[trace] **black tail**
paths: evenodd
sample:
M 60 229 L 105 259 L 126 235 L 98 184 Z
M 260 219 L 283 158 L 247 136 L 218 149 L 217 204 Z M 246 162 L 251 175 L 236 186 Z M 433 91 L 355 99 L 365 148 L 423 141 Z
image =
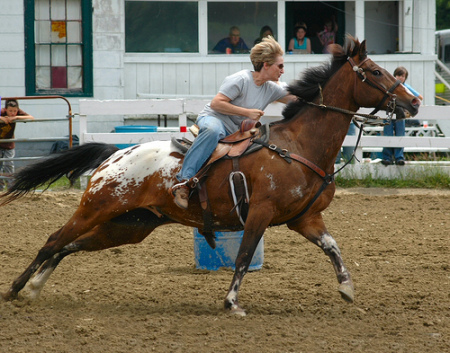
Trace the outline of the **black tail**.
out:
M 5 194 L 0 195 L 4 199 L 0 202 L 0 206 L 6 204 L 32 191 L 43 184 L 48 183 L 46 189 L 52 184 L 62 177 L 66 175 L 72 185 L 75 180 L 86 172 L 97 168 L 105 160 L 118 150 L 117 146 L 101 143 L 88 143 L 56 154 L 25 167 L 13 175 L 14 181 L 12 185 Z

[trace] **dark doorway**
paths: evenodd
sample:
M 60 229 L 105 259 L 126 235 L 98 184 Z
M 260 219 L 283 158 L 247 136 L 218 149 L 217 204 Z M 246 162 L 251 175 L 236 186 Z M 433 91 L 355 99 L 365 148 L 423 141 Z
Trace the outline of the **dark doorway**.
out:
M 288 47 L 288 43 L 294 35 L 294 28 L 297 23 L 304 22 L 307 26 L 307 32 L 306 36 L 311 40 L 311 45 L 313 53 L 322 54 L 322 46 L 317 36 L 318 32 L 322 31 L 327 20 L 334 18 L 338 26 L 336 41 L 337 43 L 342 45 L 344 43 L 345 29 L 345 2 L 323 2 L 311 1 L 309 2 L 286 2 L 286 48 Z

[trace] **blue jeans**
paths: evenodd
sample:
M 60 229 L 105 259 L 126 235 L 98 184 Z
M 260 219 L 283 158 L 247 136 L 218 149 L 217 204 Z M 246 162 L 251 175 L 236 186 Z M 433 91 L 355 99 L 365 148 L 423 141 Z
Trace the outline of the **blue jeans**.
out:
M 0 172 L 7 174 L 13 174 L 15 170 L 14 165 L 14 161 L 12 160 L 8 160 L 0 162 Z M 14 158 L 15 154 L 15 149 L 1 149 L 0 147 L 0 157 L 3 158 Z M 1 190 L 6 186 L 8 187 L 12 185 L 14 179 L 10 178 L 5 178 L 7 179 L 0 179 L 0 190 Z
M 405 120 L 394 120 L 389 125 L 385 125 L 383 130 L 384 132 L 384 136 L 405 136 Z M 404 148 L 383 148 L 382 155 L 383 160 L 393 161 L 392 158 L 393 157 L 397 160 L 404 160 Z
M 350 160 L 351 157 L 353 153 L 354 147 L 350 146 L 345 146 L 347 147 L 342 147 L 342 154 L 340 151 L 338 154 L 335 163 L 340 163 L 341 156 L 343 158 L 345 162 L 349 160 Z M 348 130 L 347 135 L 352 136 L 353 136 L 357 133 L 356 132 L 355 126 L 353 122 L 351 122 Z
M 196 123 L 199 127 L 199 134 L 191 147 L 186 154 L 184 159 L 182 168 L 176 176 L 179 181 L 187 180 L 193 177 L 200 169 L 213 152 L 218 144 L 219 140 L 228 135 L 224 125 L 220 119 L 210 116 L 205 116 L 197 119 Z

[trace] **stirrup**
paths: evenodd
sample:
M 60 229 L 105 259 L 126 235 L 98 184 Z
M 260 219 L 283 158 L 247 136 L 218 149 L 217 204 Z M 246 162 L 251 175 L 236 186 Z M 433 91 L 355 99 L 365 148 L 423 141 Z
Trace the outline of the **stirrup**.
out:
M 187 181 L 185 181 L 180 183 L 176 184 L 169 190 L 171 194 L 174 199 L 175 204 L 179 207 L 183 209 L 187 209 L 189 204 L 189 199 L 190 189 L 188 185 L 187 186 Z
M 173 196 L 173 194 L 176 190 L 185 186 L 190 189 L 189 184 L 188 186 L 188 181 L 190 180 L 185 180 L 181 182 L 174 185 L 170 188 L 170 192 Z

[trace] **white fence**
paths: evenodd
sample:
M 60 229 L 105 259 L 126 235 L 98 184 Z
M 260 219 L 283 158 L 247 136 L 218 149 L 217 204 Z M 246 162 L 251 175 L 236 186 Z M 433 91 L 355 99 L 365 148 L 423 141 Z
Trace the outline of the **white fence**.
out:
M 89 100 L 80 100 L 80 144 L 91 142 L 100 142 L 116 144 L 126 144 L 141 143 L 158 140 L 168 140 L 173 136 L 190 138 L 190 134 L 186 132 L 187 114 L 197 114 L 209 100 L 201 99 L 143 99 L 141 100 L 113 100 L 109 101 Z M 94 133 L 88 132 L 89 116 L 128 115 L 139 115 L 137 114 L 160 115 L 179 115 L 179 127 L 175 129 L 165 128 L 158 128 L 158 132 L 154 133 Z M 396 137 L 363 135 L 355 156 L 362 162 L 363 152 L 381 151 L 382 147 L 404 147 L 406 152 L 450 152 L 450 137 L 424 136 L 413 136 Z M 410 162 L 404 167 L 388 166 L 367 166 L 363 168 L 358 164 L 347 167 L 346 172 L 358 177 L 363 177 L 365 172 L 374 173 L 381 177 L 389 177 L 408 172 L 412 167 L 416 172 L 418 163 Z M 422 106 L 418 115 L 413 119 L 450 126 L 450 106 Z M 284 104 L 275 103 L 266 108 L 262 123 L 279 120 Z M 427 169 L 432 164 L 450 174 L 450 162 L 423 163 Z M 357 136 L 346 136 L 343 146 L 355 146 Z M 361 109 L 360 112 L 369 113 L 369 109 Z

